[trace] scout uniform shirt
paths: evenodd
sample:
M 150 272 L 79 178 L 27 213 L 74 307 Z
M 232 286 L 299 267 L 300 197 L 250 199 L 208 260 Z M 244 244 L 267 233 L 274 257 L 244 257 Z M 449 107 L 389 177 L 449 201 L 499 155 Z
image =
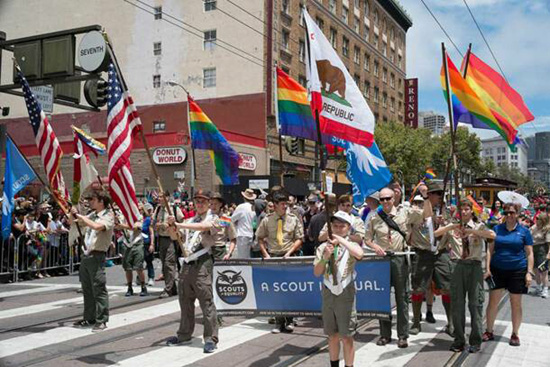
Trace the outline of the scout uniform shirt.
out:
M 225 249 L 228 242 L 236 239 L 236 233 L 235 228 L 232 222 L 230 222 L 230 218 L 220 213 L 222 215 L 217 217 L 213 222 L 213 226 L 218 229 L 213 236 L 214 243 L 213 247 L 221 249 L 223 251 L 223 255 L 225 255 Z M 214 253 L 216 259 L 218 252 Z M 216 249 L 212 251 L 217 251 Z
M 209 253 L 211 247 L 216 246 L 216 241 L 220 232 L 223 233 L 223 228 L 219 221 L 219 216 L 208 211 L 202 215 L 197 214 L 193 217 L 185 220 L 185 223 L 195 223 L 206 222 L 208 221 L 212 223 L 212 227 L 209 231 L 204 231 L 182 230 L 184 234 L 184 240 L 186 240 L 186 246 L 189 252 L 188 256 L 207 248 Z
M 163 205 L 159 205 L 154 215 L 154 222 L 159 224 L 162 223 L 166 223 L 167 218 L 169 214 L 166 209 Z M 156 229 L 156 234 L 163 237 L 170 237 L 171 235 L 168 227 L 164 228 L 161 225 L 157 231 Z M 178 207 L 172 206 L 171 210 L 173 211 L 175 207 L 176 213 L 176 222 L 181 222 L 184 218 L 184 217 L 179 207 Z
M 451 259 L 456 260 L 471 260 L 482 261 L 484 239 L 478 236 L 472 235 L 468 235 L 469 249 L 469 254 L 463 258 L 463 243 L 457 232 L 456 234 L 454 229 L 443 235 L 441 242 L 450 250 Z M 476 223 L 471 219 L 464 227 L 475 230 L 487 230 L 486 226 L 482 223 Z
M 405 240 L 400 233 L 390 228 L 382 219 L 378 213 L 377 213 L 368 224 L 365 235 L 365 240 L 374 242 L 384 250 L 390 250 L 396 252 L 403 251 L 406 244 Z M 394 220 L 404 234 L 409 232 L 408 226 L 420 224 L 423 220 L 423 209 L 400 206 L 399 208 L 393 207 L 388 216 Z
M 110 209 L 105 209 L 98 213 L 94 212 L 88 215 L 88 219 L 105 226 L 105 230 L 101 231 L 96 231 L 89 227 L 86 227 L 85 236 L 85 254 L 90 254 L 91 251 L 107 252 L 111 243 L 114 226 L 114 215 Z
M 433 237 L 434 243 L 433 249 L 431 243 L 433 232 L 430 236 L 430 227 L 428 223 L 428 217 L 420 222 L 410 226 L 410 242 L 412 247 L 418 249 L 426 251 L 439 252 L 447 247 L 441 243 L 440 238 Z M 437 207 L 437 211 L 434 211 L 434 215 L 432 218 L 432 228 L 434 231 L 439 227 L 436 223 L 439 211 Z M 446 224 L 450 218 L 449 212 L 445 211 L 443 217 L 445 221 Z
M 323 275 L 323 284 L 335 295 L 341 294 L 346 287 L 354 280 L 356 275 L 355 268 L 356 259 L 349 252 L 346 247 L 340 245 L 335 247 L 335 254 L 337 274 L 337 279 L 338 281 L 335 287 L 333 283 L 333 276 L 330 272 L 330 265 L 328 260 L 325 265 L 325 271 Z M 323 258 L 323 254 L 327 245 L 326 241 L 317 248 L 314 263 L 315 267 Z M 348 237 L 345 238 L 349 241 Z
M 534 226 L 530 228 L 531 233 L 533 240 L 534 245 L 538 245 L 543 244 L 550 242 L 550 231 L 545 228 L 539 228 L 537 224 L 534 225 Z
M 290 250 L 296 240 L 302 240 L 304 236 L 303 226 L 299 218 L 295 215 L 291 213 L 287 213 L 281 217 L 275 213 L 268 214 L 261 222 L 256 232 L 256 238 L 265 240 L 267 244 L 267 249 L 268 253 L 277 256 L 282 256 Z M 281 238 L 278 239 L 278 231 L 279 227 L 281 231 Z

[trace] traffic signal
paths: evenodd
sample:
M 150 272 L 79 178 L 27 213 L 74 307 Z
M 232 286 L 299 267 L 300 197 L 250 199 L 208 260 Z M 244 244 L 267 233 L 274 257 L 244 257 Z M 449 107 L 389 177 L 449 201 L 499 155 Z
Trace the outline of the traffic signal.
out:
M 84 95 L 86 100 L 90 105 L 94 107 L 99 108 L 103 106 L 107 103 L 108 93 L 108 84 L 105 80 L 101 79 L 96 80 L 94 79 L 86 81 L 84 88 Z

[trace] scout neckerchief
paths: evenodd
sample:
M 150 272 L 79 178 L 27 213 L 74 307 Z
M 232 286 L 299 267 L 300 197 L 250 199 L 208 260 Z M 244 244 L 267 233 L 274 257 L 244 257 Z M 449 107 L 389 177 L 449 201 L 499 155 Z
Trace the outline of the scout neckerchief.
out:
M 343 278 L 343 275 L 349 260 L 350 253 L 345 247 L 341 246 L 335 246 L 334 251 L 334 258 L 338 261 L 336 278 L 338 283 L 335 286 L 333 280 L 334 274 L 331 274 L 329 269 L 327 275 L 323 279 L 324 285 L 336 296 L 340 295 L 344 290 L 355 278 L 356 272 L 354 271 L 352 275 L 348 274 L 347 278 Z M 342 250 L 338 251 L 339 247 Z M 337 253 L 340 252 L 340 255 Z
M 191 231 L 188 229 L 185 230 L 186 238 L 186 247 L 189 254 L 186 258 L 181 259 L 186 263 L 196 260 L 201 256 L 211 251 L 210 247 L 202 247 L 202 249 L 198 248 L 203 245 L 199 242 L 199 237 L 202 231 L 194 230 L 196 231 Z M 209 210 L 201 221 L 201 216 L 197 215 L 194 217 L 191 223 L 197 223 L 212 219 L 213 217 Z
M 85 255 L 89 255 L 92 245 L 96 241 L 97 237 L 97 231 L 96 231 L 89 227 L 87 227 L 87 228 L 84 240 L 85 247 L 83 248 L 84 252 Z M 106 208 L 100 212 L 98 213 L 94 211 L 89 217 L 89 219 L 95 222 L 101 215 L 105 214 L 108 209 Z

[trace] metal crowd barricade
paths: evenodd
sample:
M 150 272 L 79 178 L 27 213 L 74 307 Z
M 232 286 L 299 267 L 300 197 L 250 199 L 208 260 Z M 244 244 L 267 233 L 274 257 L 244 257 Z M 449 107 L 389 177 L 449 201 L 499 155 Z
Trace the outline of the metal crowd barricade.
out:
M 2 246 L 0 252 L 0 275 L 2 278 L 11 276 L 14 270 L 13 266 L 14 262 L 14 255 L 15 239 L 10 236 L 10 238 L 2 240 Z

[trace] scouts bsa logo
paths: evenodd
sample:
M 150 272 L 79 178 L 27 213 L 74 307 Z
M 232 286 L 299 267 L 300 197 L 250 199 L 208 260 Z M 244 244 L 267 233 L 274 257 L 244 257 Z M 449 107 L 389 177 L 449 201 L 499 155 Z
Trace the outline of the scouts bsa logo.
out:
M 236 272 L 232 270 L 228 270 L 221 272 L 217 272 L 216 282 L 215 284 L 217 292 L 221 300 L 228 304 L 235 305 L 243 302 L 247 295 L 248 291 L 247 285 L 241 274 L 243 271 Z

